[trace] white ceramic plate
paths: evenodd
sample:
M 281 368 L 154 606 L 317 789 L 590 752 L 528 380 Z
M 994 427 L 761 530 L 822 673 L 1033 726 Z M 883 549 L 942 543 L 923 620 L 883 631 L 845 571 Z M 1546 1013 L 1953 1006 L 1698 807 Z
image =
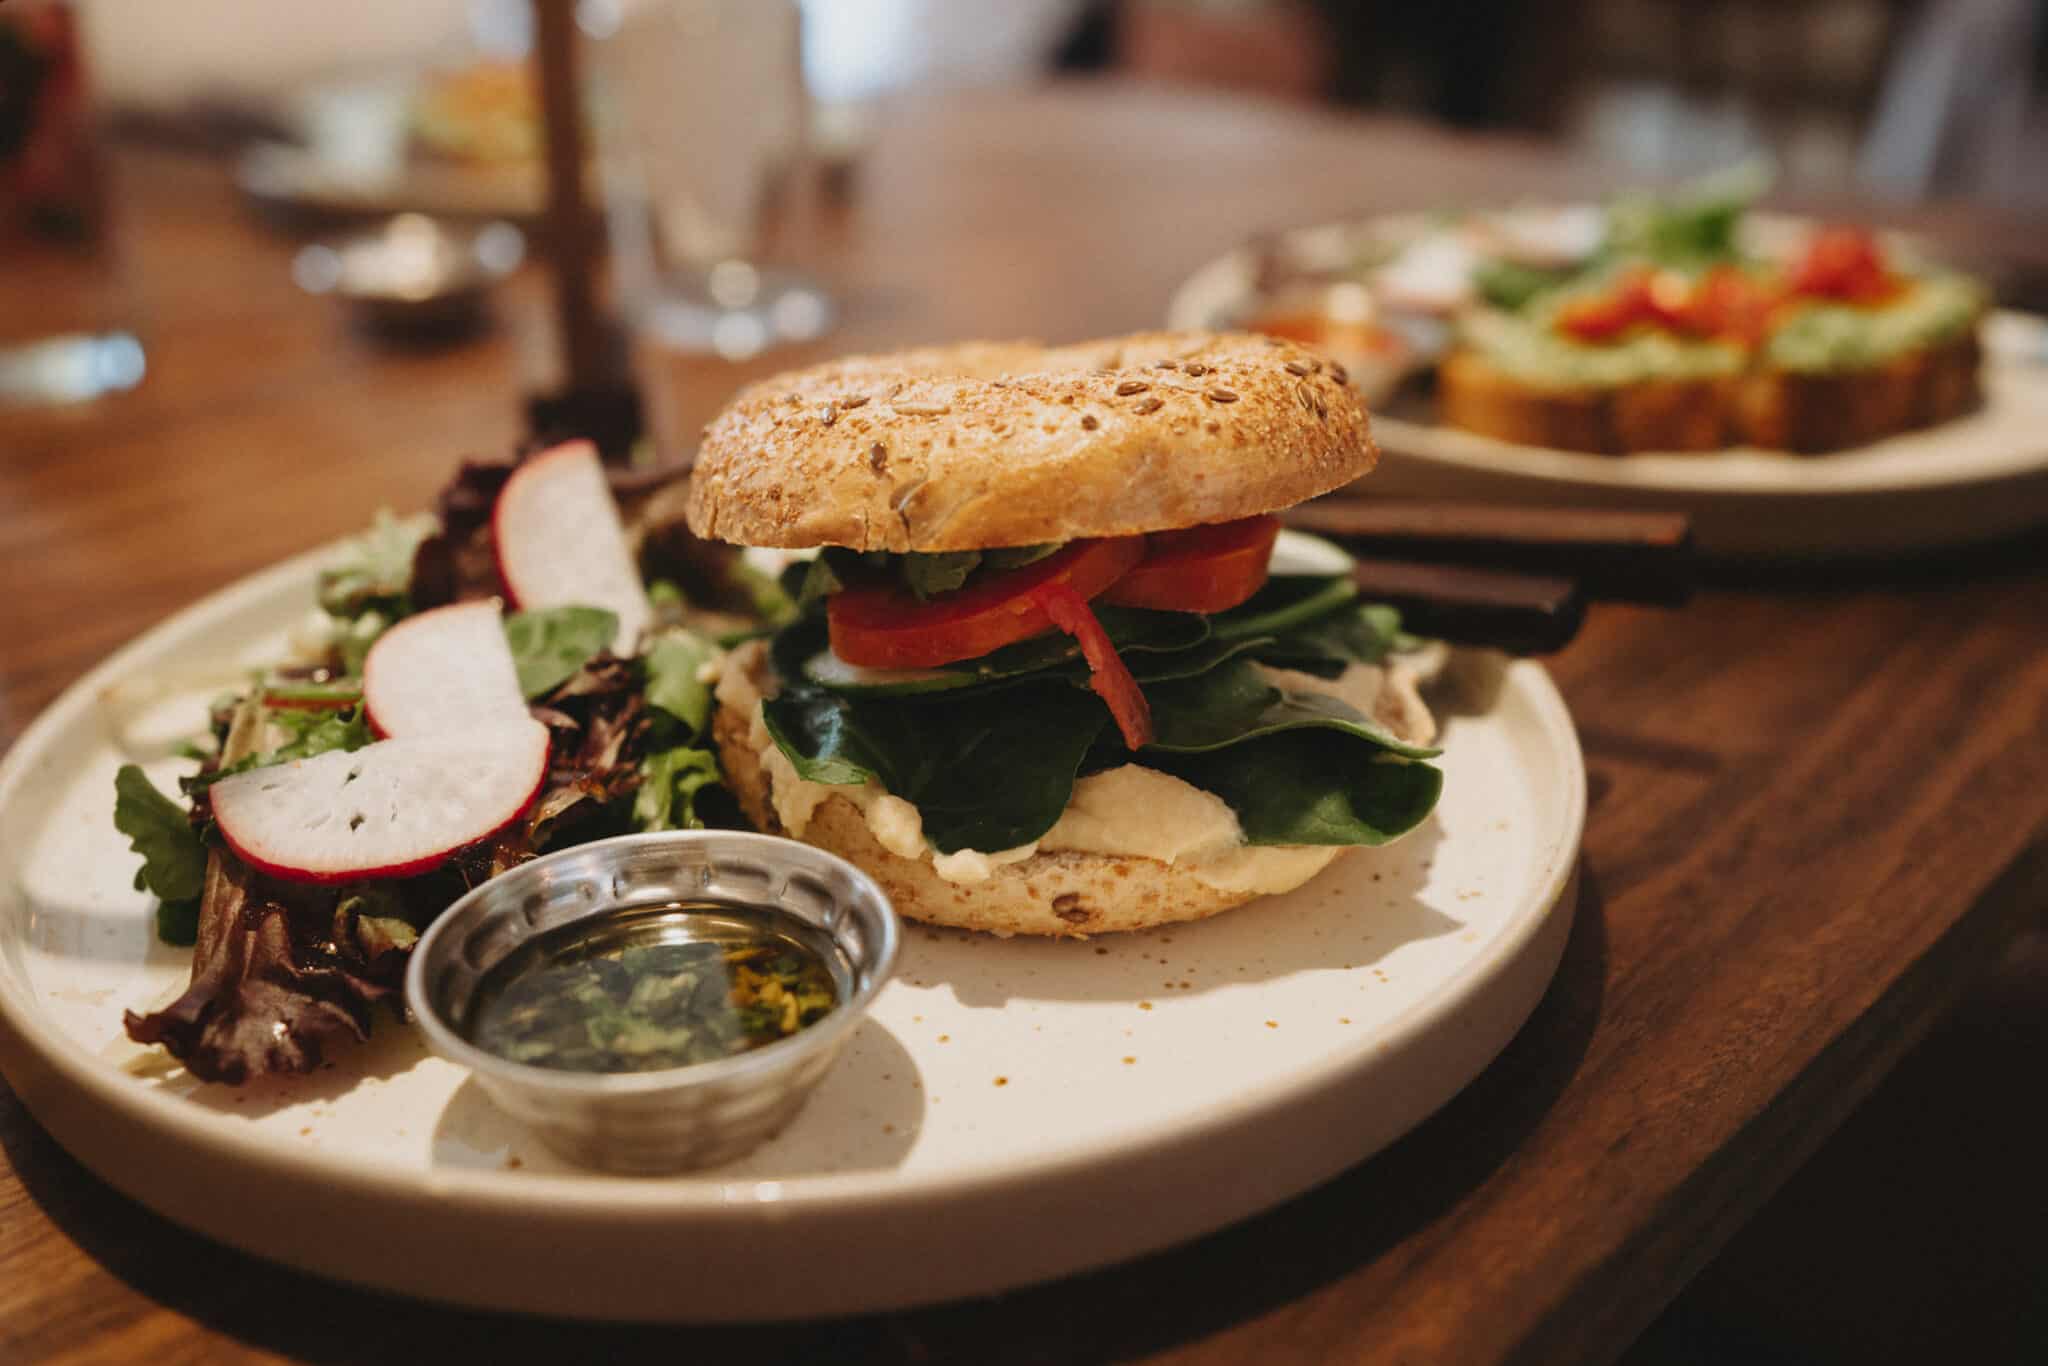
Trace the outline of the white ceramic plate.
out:
M 322 552 L 278 565 L 196 605 L 124 649 L 62 696 L 0 766 L 0 1064 L 18 1094 L 58 1140 L 114 1185 L 173 1219 L 268 1258 L 413 1295 L 522 1311 L 622 1318 L 709 1319 L 870 1310 L 997 1290 L 1127 1258 L 1216 1228 L 1283 1201 L 1375 1152 L 1442 1104 L 1490 1061 L 1531 1011 L 1556 967 L 1569 928 L 1585 794 L 1582 762 L 1567 710 L 1541 667 L 1478 654 L 1455 657 L 1437 702 L 1447 724 L 1446 797 L 1432 822 L 1389 850 L 1352 854 L 1306 888 L 1191 926 L 1083 943 L 1007 941 L 911 927 L 898 973 L 807 1110 L 763 1150 L 713 1173 L 661 1179 L 604 1178 L 562 1167 L 394 1019 L 315 1075 L 232 1088 L 204 1085 L 122 1035 L 120 1011 L 159 1003 L 183 985 L 190 955 L 153 942 L 147 898 L 129 888 L 135 860 L 110 824 L 112 775 L 120 759 L 99 697 L 118 680 L 202 678 L 228 661 L 263 658 L 309 601 Z M 206 688 L 166 696 L 128 732 L 170 735 L 198 723 Z M 177 761 L 153 761 L 152 776 L 167 784 Z
M 1689 514 L 1701 549 L 1724 558 L 1770 558 L 1879 554 L 1990 539 L 2048 521 L 2048 319 L 1999 311 L 1985 327 L 1984 404 L 1977 412 L 1940 426 L 1825 455 L 1798 455 L 1741 447 L 1719 452 L 1600 456 L 1504 442 L 1431 422 L 1375 414 L 1372 427 L 1384 459 L 1361 490 L 1376 495 L 1658 509 Z M 1176 291 L 1168 311 L 1170 327 L 1214 327 L 1241 324 L 1254 302 L 1255 254 L 1244 247 L 1204 264 Z M 1300 230 L 1280 237 L 1277 249 L 1307 267 L 1337 271 L 1380 246 L 1414 236 L 1430 221 L 1410 213 Z M 1799 220 L 1755 213 L 1749 228 L 1768 244 L 1802 230 Z

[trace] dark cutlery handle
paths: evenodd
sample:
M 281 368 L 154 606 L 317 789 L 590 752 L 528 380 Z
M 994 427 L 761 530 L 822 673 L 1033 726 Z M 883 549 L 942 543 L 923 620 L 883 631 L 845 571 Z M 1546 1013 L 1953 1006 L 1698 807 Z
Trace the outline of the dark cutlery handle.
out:
M 1387 603 L 1401 610 L 1404 628 L 1414 634 L 1464 645 L 1493 647 L 1515 655 L 1547 654 L 1562 648 L 1574 637 L 1584 618 L 1587 599 L 1577 583 L 1568 578 L 1439 564 L 1367 558 L 1359 560 L 1353 574 L 1365 599 Z
M 1410 560 L 1571 576 L 1578 579 L 1585 598 L 1678 606 L 1693 592 L 1696 569 L 1689 524 L 1683 515 L 1616 510 L 1353 499 L 1321 499 L 1284 513 L 1288 525 L 1336 540 L 1365 554 L 1387 554 Z

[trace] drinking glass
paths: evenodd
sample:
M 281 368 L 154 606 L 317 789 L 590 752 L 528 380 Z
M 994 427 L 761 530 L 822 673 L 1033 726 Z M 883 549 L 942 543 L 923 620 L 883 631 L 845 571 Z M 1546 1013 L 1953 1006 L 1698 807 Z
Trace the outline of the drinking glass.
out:
M 703 425 L 741 384 L 811 357 L 835 318 L 832 298 L 818 282 L 765 250 L 774 220 L 790 211 L 804 159 L 808 101 L 802 78 L 799 11 L 793 0 L 646 0 L 621 7 L 616 31 L 592 45 L 598 90 L 596 115 L 617 303 L 628 329 L 653 436 L 663 463 L 689 461 Z

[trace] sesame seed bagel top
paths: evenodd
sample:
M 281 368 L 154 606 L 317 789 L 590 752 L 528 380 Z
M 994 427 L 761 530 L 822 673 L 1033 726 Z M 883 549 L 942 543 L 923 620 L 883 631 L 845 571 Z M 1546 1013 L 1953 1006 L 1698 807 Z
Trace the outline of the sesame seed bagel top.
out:
M 833 545 L 894 552 L 974 549 L 1146 532 L 1234 519 L 1289 507 L 1366 474 L 1376 462 L 1365 409 L 1335 364 L 1293 343 L 1240 333 L 1150 333 L 1054 348 L 1025 343 L 973 343 L 852 358 L 771 378 L 744 390 L 707 429 L 691 481 L 687 522 L 699 536 L 774 548 Z

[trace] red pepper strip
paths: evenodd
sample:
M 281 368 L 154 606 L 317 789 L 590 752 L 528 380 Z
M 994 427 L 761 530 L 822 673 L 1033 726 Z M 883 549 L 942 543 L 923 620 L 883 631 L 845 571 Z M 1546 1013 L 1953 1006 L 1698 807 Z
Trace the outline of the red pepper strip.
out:
M 1090 686 L 1107 704 L 1128 749 L 1136 751 L 1152 741 L 1154 731 L 1148 702 L 1086 601 L 1065 583 L 1049 583 L 1035 590 L 1032 596 L 1056 627 L 1076 639 L 1091 669 Z

